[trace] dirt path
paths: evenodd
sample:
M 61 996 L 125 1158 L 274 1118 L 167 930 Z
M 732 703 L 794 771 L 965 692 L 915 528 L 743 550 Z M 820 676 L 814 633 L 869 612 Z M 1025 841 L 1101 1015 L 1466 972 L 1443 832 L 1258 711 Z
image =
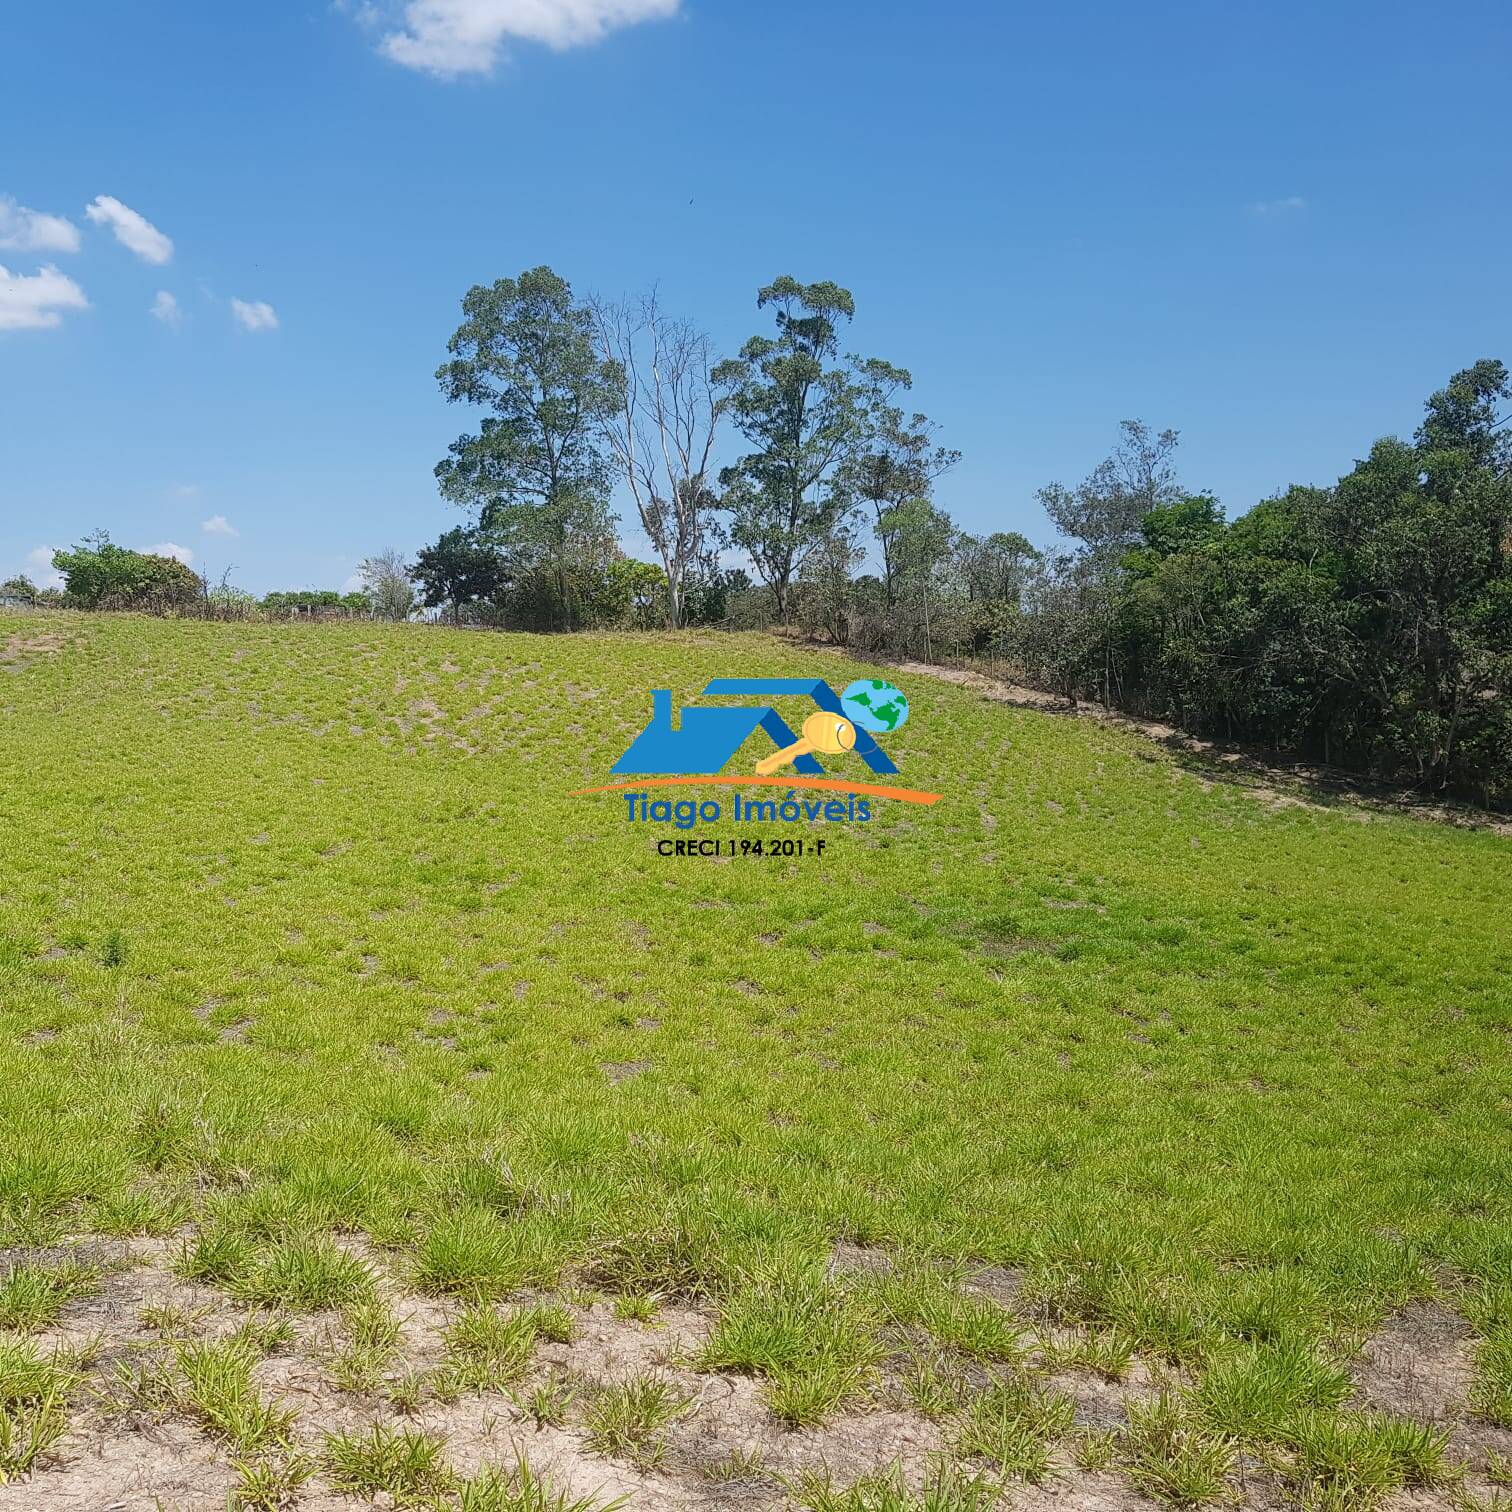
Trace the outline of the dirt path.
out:
M 1309 763 L 1280 762 L 1256 749 L 1198 738 L 1165 723 L 1143 719 L 1088 703 L 1072 704 L 1064 697 L 995 678 L 973 669 L 907 661 L 888 663 L 904 676 L 924 676 L 970 688 L 991 701 L 1066 717 L 1094 719 L 1157 741 L 1210 780 L 1232 783 L 1273 807 L 1337 808 L 1342 802 L 1368 813 L 1388 813 L 1485 830 L 1512 838 L 1512 820 L 1467 805 L 1428 801 L 1409 790 L 1373 782 L 1342 770 Z

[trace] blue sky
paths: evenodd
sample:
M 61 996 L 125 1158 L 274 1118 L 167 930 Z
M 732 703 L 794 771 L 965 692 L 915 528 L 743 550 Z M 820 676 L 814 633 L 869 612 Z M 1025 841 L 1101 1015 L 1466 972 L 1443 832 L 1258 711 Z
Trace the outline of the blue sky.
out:
M 467 286 L 548 262 L 583 292 L 633 293 L 658 280 L 665 306 L 698 318 L 726 350 L 765 325 L 753 294 L 779 272 L 847 284 L 859 306 L 849 345 L 911 368 L 915 399 L 966 457 L 939 497 L 966 527 L 1050 535 L 1033 490 L 1084 475 L 1130 415 L 1182 430 L 1182 476 L 1238 512 L 1291 481 L 1331 481 L 1381 433 L 1412 430 L 1427 392 L 1481 355 L 1512 359 L 1512 178 L 1504 113 L 1512 18 L 1503 0 L 1468 0 L 1442 15 L 1392 0 L 1176 4 L 739 0 L 262 0 L 57 3 L 11 8 L 0 54 L 0 484 L 0 577 L 100 525 L 129 546 L 176 545 L 248 589 L 341 585 L 364 554 L 392 545 L 411 551 L 459 519 L 436 495 L 431 469 L 470 416 L 441 402 L 433 377 Z

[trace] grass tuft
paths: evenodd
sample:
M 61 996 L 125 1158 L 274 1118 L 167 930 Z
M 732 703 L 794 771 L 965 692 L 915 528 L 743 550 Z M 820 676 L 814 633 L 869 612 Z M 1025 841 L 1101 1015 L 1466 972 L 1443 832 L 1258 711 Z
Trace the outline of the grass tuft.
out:
M 800 1474 L 789 1489 L 795 1505 L 805 1512 L 989 1512 L 1000 1505 L 999 1486 L 985 1474 L 970 1472 L 940 1463 L 932 1468 L 920 1490 L 912 1491 L 898 1465 L 879 1470 L 843 1488 L 836 1488 L 829 1472 L 808 1470 Z
M 1343 1508 L 1369 1508 L 1390 1493 L 1404 1487 L 1433 1487 L 1447 1483 L 1455 1474 L 1447 1458 L 1448 1432 L 1406 1419 L 1368 1412 L 1349 1411 L 1336 1413 L 1314 1412 L 1301 1414 L 1290 1435 L 1295 1457 L 1294 1473 L 1305 1499 L 1312 1504 Z
M 957 1424 L 954 1446 L 961 1456 L 989 1459 L 1003 1475 L 1038 1483 L 1050 1470 L 1050 1448 L 1073 1427 L 1074 1405 L 1070 1398 L 1020 1375 L 997 1381 L 971 1400 Z
M 809 1426 L 821 1422 L 844 1402 L 864 1391 L 882 1354 L 873 1313 L 832 1282 L 812 1271 L 781 1273 L 750 1284 L 727 1300 L 699 1357 L 700 1368 L 743 1370 L 766 1377 L 769 1404 L 778 1417 L 792 1426 Z
M 23 1264 L 15 1266 L 0 1284 L 0 1327 L 22 1332 L 34 1332 L 55 1322 L 65 1306 L 74 1299 L 92 1294 L 98 1287 L 99 1269 L 72 1259 L 66 1259 L 53 1265 Z
M 945 1351 L 931 1351 L 911 1359 L 904 1368 L 902 1382 L 907 1398 L 915 1410 L 930 1420 L 940 1420 L 963 1408 L 977 1389 L 963 1362 Z
M 626 1504 L 627 1498 L 619 1497 L 606 1503 L 594 1496 L 574 1498 L 568 1492 L 556 1489 L 532 1469 L 522 1455 L 509 1470 L 489 1465 L 472 1479 L 460 1483 L 453 1498 L 431 1504 L 440 1512 L 444 1505 L 445 1512 L 614 1512 Z
M 400 1338 L 400 1324 L 391 1307 L 375 1294 L 368 1294 L 347 1304 L 342 1310 L 343 1343 L 332 1355 L 330 1365 L 332 1379 L 339 1389 L 355 1393 L 373 1392 L 382 1385 L 385 1372 L 394 1357 Z
M 246 1340 L 234 1337 L 223 1340 L 180 1344 L 176 1356 L 183 1379 L 183 1407 L 231 1444 L 243 1456 L 257 1455 L 272 1449 L 288 1447 L 295 1417 L 293 1411 L 263 1400 L 252 1382 L 252 1370 L 258 1354 Z
M 596 1451 L 611 1457 L 629 1460 L 645 1469 L 659 1465 L 665 1452 L 665 1429 L 685 1411 L 691 1399 L 666 1379 L 656 1375 L 644 1375 L 624 1382 L 598 1388 L 589 1402 L 586 1423 L 588 1442 Z
M 447 1401 L 461 1394 L 501 1390 L 522 1378 L 529 1368 L 537 1335 L 536 1317 L 529 1309 L 504 1317 L 491 1305 L 476 1305 L 469 1308 L 444 1331 L 448 1355 L 433 1384 L 437 1394 Z
M 374 1424 L 364 1433 L 327 1434 L 321 1462 L 335 1490 L 369 1497 L 385 1492 L 401 1504 L 446 1496 L 457 1488 L 458 1481 L 444 1457 L 445 1444 L 441 1438 L 413 1430 L 396 1430 L 382 1424 Z
M 1310 1346 L 1296 1344 L 1279 1346 L 1247 1347 L 1211 1363 L 1193 1394 L 1197 1416 L 1214 1434 L 1253 1444 L 1283 1440 L 1291 1424 L 1301 1411 L 1336 1408 L 1351 1394 L 1352 1382 L 1346 1369 L 1323 1358 Z
M 315 1311 L 349 1306 L 369 1297 L 373 1282 L 372 1272 L 362 1260 L 339 1247 L 327 1237 L 289 1240 L 258 1255 L 249 1269 L 231 1284 L 231 1294 L 242 1302 L 265 1306 L 282 1307 L 297 1311 Z
M 1130 1477 L 1139 1487 L 1155 1497 L 1184 1508 L 1224 1498 L 1236 1455 L 1232 1440 L 1204 1428 L 1174 1396 L 1164 1392 L 1152 1402 L 1131 1401 L 1127 1408 L 1128 1425 L 1123 1434 L 1121 1449 Z
M 67 1402 L 78 1381 L 78 1374 L 57 1355 L 44 1359 L 28 1341 L 0 1336 L 0 1484 L 33 1470 L 67 1427 Z
M 293 1503 L 300 1489 L 314 1473 L 315 1465 L 309 1456 L 297 1452 L 259 1459 L 245 1460 L 232 1456 L 229 1462 L 237 1475 L 237 1482 L 231 1494 L 231 1507 L 249 1512 L 277 1512 Z
M 531 1258 L 522 1242 L 520 1228 L 477 1206 L 442 1215 L 424 1237 L 415 1260 L 415 1280 L 422 1290 L 433 1294 L 458 1296 L 477 1302 L 498 1300 L 533 1278 Z
M 929 1266 L 914 1266 L 874 1275 L 858 1290 L 874 1300 L 886 1318 L 897 1326 L 926 1329 L 939 1345 L 978 1359 L 1021 1364 L 1026 1357 L 1028 1341 L 1023 1325 L 1011 1312 L 992 1300 L 964 1292 Z
M 175 1264 L 176 1272 L 187 1280 L 222 1285 L 239 1281 L 251 1267 L 254 1252 L 252 1243 L 245 1234 L 226 1227 L 210 1227 L 201 1229 L 183 1243 Z
M 516 1405 L 539 1427 L 561 1427 L 567 1422 L 577 1391 L 570 1377 L 557 1373 L 552 1373 L 515 1398 Z
M 616 1296 L 613 1305 L 614 1316 L 623 1320 L 644 1323 L 654 1322 L 661 1310 L 661 1298 L 656 1294 L 625 1293 Z

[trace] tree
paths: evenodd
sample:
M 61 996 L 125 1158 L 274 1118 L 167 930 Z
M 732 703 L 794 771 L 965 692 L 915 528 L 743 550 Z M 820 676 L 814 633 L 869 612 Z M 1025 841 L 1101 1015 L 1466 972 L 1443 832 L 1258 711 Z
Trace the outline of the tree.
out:
M 71 551 L 56 551 L 52 564 L 65 578 L 65 596 L 70 603 L 87 609 L 135 609 L 162 612 L 182 609 L 198 600 L 201 590 L 200 579 L 183 563 L 171 558 L 135 551 L 113 544 L 106 530 L 98 530 Z
M 1081 542 L 1101 570 L 1110 567 L 1123 552 L 1138 543 L 1141 522 L 1153 509 L 1183 497 L 1171 459 L 1179 440 L 1179 432 L 1168 429 L 1155 436 L 1142 420 L 1120 421 L 1121 440 L 1113 451 L 1077 488 L 1069 490 L 1054 481 L 1036 493 L 1060 533 Z
M 687 623 L 691 625 L 718 624 L 727 618 L 731 598 L 749 593 L 752 587 L 751 578 L 742 568 L 722 568 L 717 557 L 707 553 L 695 566 L 693 573 L 685 584 L 684 606 Z
M 799 602 L 799 620 L 810 634 L 821 632 L 835 645 L 848 645 L 850 641 L 853 581 L 866 556 L 852 520 L 841 518 L 805 556 L 799 575 L 802 591 Z
M 500 552 L 475 529 L 457 527 L 442 534 L 436 543 L 420 551 L 410 572 L 411 578 L 420 584 L 423 604 L 428 607 L 450 606 L 453 623 L 460 624 L 463 606 L 495 597 L 508 582 L 507 566 Z
M 1125 559 L 1124 566 L 1137 575 L 1148 572 L 1162 559 L 1183 553 L 1200 550 L 1219 541 L 1224 533 L 1225 524 L 1222 506 L 1211 495 L 1201 494 L 1178 498 L 1172 502 L 1156 505 L 1140 520 L 1139 531 L 1142 545 L 1131 551 Z
M 1483 359 L 1431 395 L 1413 441 L 1387 437 L 1332 488 L 1293 487 L 1228 525 L 1213 498 L 1180 494 L 1159 442 L 1133 435 L 1128 468 L 1102 468 L 1077 495 L 1058 494 L 1059 522 L 1089 544 L 1034 576 L 1014 635 L 1015 651 L 1035 674 L 1074 695 L 1096 683 L 1102 696 L 1195 731 L 1258 740 L 1436 791 L 1452 788 L 1491 800 L 1512 795 L 1512 444 L 1497 405 L 1512 397 L 1512 383 L 1501 363 Z M 1137 503 L 1150 506 L 1130 525 Z
M 1483 359 L 1454 375 L 1444 389 L 1433 393 L 1425 404 L 1426 416 L 1415 437 L 1417 448 L 1426 455 L 1455 452 L 1463 455 L 1468 466 L 1505 473 L 1512 464 L 1512 415 L 1497 416 L 1496 401 L 1512 398 L 1508 369 L 1497 359 Z
M 747 552 L 772 595 L 780 621 L 789 622 L 791 583 L 807 552 L 827 537 L 850 501 L 833 478 L 864 432 L 864 394 L 857 359 L 837 363 L 839 323 L 854 318 L 854 302 L 850 292 L 829 281 L 804 285 L 785 275 L 758 291 L 758 308 L 776 307 L 776 337 L 753 336 L 737 357 L 721 364 L 712 376 L 729 401 L 732 420 L 753 450 L 720 474 L 734 542 Z
M 884 523 L 891 511 L 911 500 L 931 498 L 935 480 L 960 462 L 961 452 L 934 444 L 938 427 L 920 412 L 906 418 L 903 409 L 892 402 L 897 389 L 910 387 L 909 374 L 880 361 L 866 364 L 864 389 L 865 439 L 847 460 L 843 472 L 844 484 L 853 496 L 870 509 L 882 561 L 886 606 L 890 612 L 895 602 L 895 553 L 893 536 Z
M 967 597 L 971 600 L 994 605 L 1006 605 L 1017 611 L 1034 566 L 1043 560 L 1043 554 L 1019 532 L 995 532 L 985 537 L 962 535 L 958 541 L 961 574 Z
M 730 399 L 713 384 L 714 364 L 710 340 L 690 322 L 666 315 L 653 291 L 635 304 L 596 301 L 592 307 L 599 352 L 605 365 L 616 373 L 616 403 L 602 420 L 604 441 L 634 500 L 642 527 L 663 565 L 667 624 L 674 629 L 686 622 L 685 586 L 708 545 L 719 500 L 712 486 L 711 466 L 717 428 Z
M 1139 543 L 1141 522 L 1154 510 L 1183 497 L 1171 459 L 1180 435 L 1170 428 L 1155 435 L 1142 420 L 1120 421 L 1121 439 L 1111 454 L 1074 490 L 1052 482 L 1036 493 L 1060 533 L 1083 544 L 1074 558 L 1059 565 L 1056 575 L 1066 591 L 1056 595 L 1063 613 L 1074 612 L 1078 625 L 1063 638 L 1081 656 L 1092 643 L 1101 647 L 1100 698 L 1106 707 L 1115 702 L 1120 672 L 1112 637 L 1121 584 L 1120 565 L 1124 554 Z
M 0 599 L 14 599 L 28 606 L 35 605 L 38 599 L 39 591 L 35 583 L 25 575 L 18 575 L 0 584 Z
M 657 622 L 668 623 L 666 608 L 668 583 L 665 572 L 654 564 L 623 556 L 611 564 L 606 576 L 605 604 L 610 611 L 606 622 L 617 623 L 627 619 L 638 629 L 652 628 Z
M 476 433 L 461 435 L 435 470 L 443 495 L 477 511 L 481 527 L 524 571 L 541 565 L 555 577 L 559 611 L 566 628 L 574 627 L 573 567 L 585 556 L 600 559 L 605 537 L 613 538 L 608 502 L 611 470 L 602 448 L 603 424 L 616 407 L 620 373 L 596 353 L 592 312 L 574 301 L 569 284 L 545 266 L 471 289 L 463 299 L 464 319 L 447 346 L 452 358 L 436 374 L 447 400 L 484 406 L 492 411 Z
M 926 660 L 933 659 L 934 639 L 931 618 L 931 586 L 937 570 L 950 557 L 956 533 L 949 515 L 925 498 L 914 498 L 887 509 L 879 519 L 879 528 L 886 531 L 891 541 L 895 579 L 895 606 L 917 614 L 922 631 L 922 649 Z
M 400 552 L 391 548 L 359 563 L 359 573 L 374 614 L 381 619 L 403 621 L 408 619 L 414 607 L 414 597 L 409 568 Z

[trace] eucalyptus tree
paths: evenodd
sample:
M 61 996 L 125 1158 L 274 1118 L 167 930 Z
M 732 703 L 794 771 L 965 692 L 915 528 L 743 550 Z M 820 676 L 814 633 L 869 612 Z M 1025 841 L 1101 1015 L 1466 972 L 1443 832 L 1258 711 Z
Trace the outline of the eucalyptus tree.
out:
M 784 624 L 791 619 L 791 588 L 807 553 L 828 537 L 851 503 L 840 473 L 865 434 L 867 363 L 839 356 L 839 329 L 855 315 L 852 293 L 832 282 L 803 284 L 786 275 L 758 291 L 758 308 L 775 307 L 776 336 L 753 336 L 736 357 L 719 365 L 713 377 L 728 401 L 731 421 L 752 449 L 720 474 L 725 506 L 731 514 L 731 539 L 749 554 L 758 574 L 773 595 L 778 617 Z
M 608 504 L 613 472 L 603 444 L 603 423 L 619 401 L 620 373 L 598 352 L 592 311 L 574 300 L 569 283 L 544 266 L 468 290 L 463 300 L 463 320 L 447 346 L 452 357 L 436 373 L 446 399 L 490 409 L 476 433 L 459 436 L 435 471 L 444 496 L 476 511 L 483 530 L 521 570 L 543 571 L 555 585 L 559 620 L 574 626 L 574 569 L 586 562 L 597 565 L 614 539 Z
M 717 540 L 719 500 L 712 471 L 715 439 L 730 396 L 714 383 L 715 364 L 710 339 L 692 322 L 667 315 L 653 290 L 637 302 L 594 301 L 592 309 L 597 347 L 603 365 L 615 374 L 615 404 L 599 418 L 603 440 L 632 497 L 644 531 L 661 562 L 665 576 L 665 603 L 669 629 L 686 623 L 688 582 Z
M 1001 605 L 1015 612 L 1020 608 L 1024 592 L 1036 567 L 1043 559 L 1043 554 L 1018 531 L 992 532 L 985 536 L 960 535 L 957 544 L 960 574 L 967 599 L 989 605 Z
M 1184 497 L 1172 459 L 1179 440 L 1179 432 L 1169 429 L 1155 434 L 1142 420 L 1120 421 L 1120 440 L 1112 452 L 1073 490 L 1053 482 L 1038 491 L 1037 496 L 1061 534 L 1081 542 L 1097 571 L 1112 570 L 1123 552 L 1139 543 L 1141 522 L 1153 510 Z
M 931 594 L 938 571 L 952 556 L 958 533 L 949 515 L 925 497 L 907 499 L 885 511 L 879 523 L 891 539 L 896 593 L 894 611 L 909 610 L 918 613 L 924 659 L 933 660 L 934 640 L 931 618 Z M 911 627 L 899 627 L 906 634 Z
M 1037 496 L 1061 534 L 1083 543 L 1081 550 L 1063 563 L 1056 600 L 1064 614 L 1085 619 L 1063 638 L 1081 657 L 1090 643 L 1099 647 L 1101 701 L 1109 707 L 1118 696 L 1121 671 L 1113 643 L 1123 556 L 1141 542 L 1141 522 L 1153 511 L 1184 498 L 1172 459 L 1180 434 L 1171 428 L 1155 434 L 1141 419 L 1121 421 L 1119 441 L 1112 452 L 1073 490 L 1053 482 L 1038 491 Z
M 912 500 L 931 498 L 935 481 L 960 461 L 960 451 L 937 445 L 938 426 L 922 413 L 908 414 L 893 401 L 898 390 L 910 387 L 909 374 L 881 361 L 865 366 L 865 437 L 843 468 L 844 483 L 853 497 L 869 509 L 880 556 L 887 610 L 891 611 L 896 601 L 897 543 L 889 523 L 896 509 Z

